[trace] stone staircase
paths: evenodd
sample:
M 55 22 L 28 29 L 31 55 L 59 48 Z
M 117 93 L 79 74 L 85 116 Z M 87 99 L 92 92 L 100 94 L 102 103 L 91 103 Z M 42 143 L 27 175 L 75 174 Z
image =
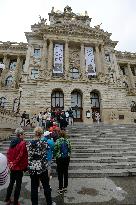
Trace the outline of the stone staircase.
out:
M 82 124 L 77 124 L 72 127 L 70 125 L 67 129 L 67 132 L 70 137 L 71 142 L 72 146 L 72 151 L 71 160 L 69 168 L 69 177 L 94 177 L 117 176 L 127 176 L 136 175 L 136 125 L 101 125 L 103 124 L 89 126 Z M 0 152 L 6 153 L 9 146 L 9 140 L 1 142 L 0 147 Z M 33 136 L 33 132 L 27 131 L 26 134 L 26 140 L 30 140 Z M 55 168 L 56 166 L 54 162 L 52 168 L 56 174 Z M 14 136 L 13 134 L 10 138 L 10 141 Z

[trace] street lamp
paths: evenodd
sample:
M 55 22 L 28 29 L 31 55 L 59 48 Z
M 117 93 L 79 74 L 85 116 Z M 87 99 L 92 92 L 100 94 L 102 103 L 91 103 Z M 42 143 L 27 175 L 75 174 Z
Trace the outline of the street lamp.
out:
M 20 105 L 21 95 L 23 90 L 21 86 L 19 89 L 19 99 L 18 103 L 17 112 L 15 113 L 19 113 L 20 109 Z

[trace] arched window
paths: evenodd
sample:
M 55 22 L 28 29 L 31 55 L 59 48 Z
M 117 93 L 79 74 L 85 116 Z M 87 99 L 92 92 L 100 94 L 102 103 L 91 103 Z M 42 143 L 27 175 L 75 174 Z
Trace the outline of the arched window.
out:
M 5 84 L 7 86 L 11 86 L 13 82 L 13 77 L 12 76 L 8 76 L 6 79 Z
M 1 97 L 0 100 L 0 107 L 5 108 L 6 106 L 7 101 L 5 97 Z
M 14 60 L 10 60 L 10 65 L 9 66 L 10 70 L 15 70 L 16 68 L 17 60 L 15 58 Z
M 34 51 L 33 57 L 34 56 L 36 58 L 40 58 L 41 54 L 41 50 L 39 48 L 35 48 Z
M 31 72 L 31 79 L 37 79 L 39 76 L 39 70 L 37 69 L 32 69 Z
M 51 107 L 54 108 L 59 108 L 64 109 L 64 95 L 62 91 L 58 90 L 54 91 L 53 90 L 51 97 Z
M 71 79 L 78 79 L 79 77 L 79 70 L 76 68 L 74 67 L 70 69 L 70 75 Z
M 98 93 L 94 92 L 91 92 L 90 95 L 91 107 L 99 108 L 100 106 L 99 97 Z

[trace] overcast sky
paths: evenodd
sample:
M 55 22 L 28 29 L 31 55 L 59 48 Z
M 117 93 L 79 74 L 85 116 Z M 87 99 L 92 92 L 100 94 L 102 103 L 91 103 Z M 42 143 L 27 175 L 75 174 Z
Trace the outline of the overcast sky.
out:
M 101 28 L 110 33 L 112 33 L 111 39 L 119 41 L 118 45 L 116 47 L 117 50 L 125 51 L 136 52 L 136 0 L 0 0 L 0 23 L 1 27 L 0 32 L 0 41 L 8 41 L 23 42 L 27 42 L 25 36 L 24 32 L 31 31 L 30 26 L 35 23 L 39 22 L 39 14 L 40 16 L 48 19 L 48 14 L 54 5 L 55 10 L 59 10 L 63 11 L 64 7 L 68 5 L 72 8 L 74 13 L 84 13 L 87 9 L 88 14 L 92 19 L 91 26 L 97 25 L 102 23 Z

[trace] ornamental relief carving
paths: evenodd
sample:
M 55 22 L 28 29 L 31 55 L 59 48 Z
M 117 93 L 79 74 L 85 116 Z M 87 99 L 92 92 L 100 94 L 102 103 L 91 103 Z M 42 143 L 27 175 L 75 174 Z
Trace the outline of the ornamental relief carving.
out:
M 80 67 L 80 49 L 69 48 L 69 66 L 70 68 L 74 67 L 79 69 Z

